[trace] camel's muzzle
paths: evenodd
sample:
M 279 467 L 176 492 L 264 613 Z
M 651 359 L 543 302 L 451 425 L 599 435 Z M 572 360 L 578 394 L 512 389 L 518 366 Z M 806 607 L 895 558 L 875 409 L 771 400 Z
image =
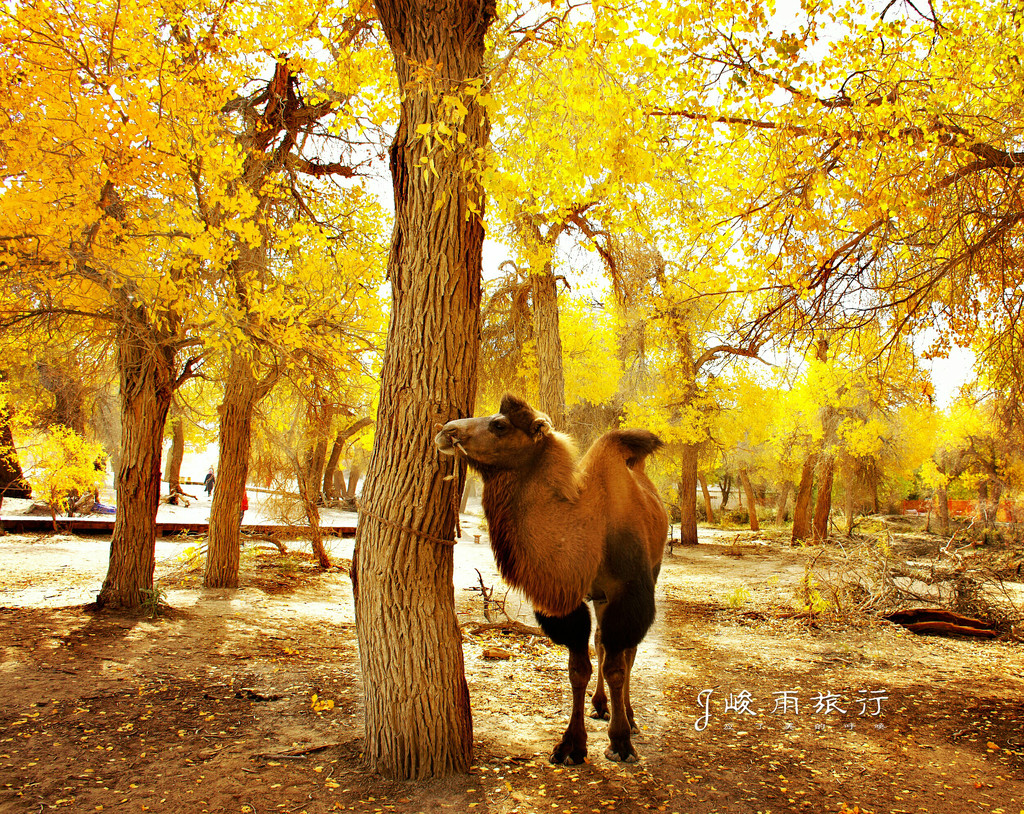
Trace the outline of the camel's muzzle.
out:
M 462 447 L 462 441 L 459 428 L 454 421 L 445 425 L 435 437 L 434 441 L 436 446 L 441 454 L 452 456 L 457 456 L 460 452 L 465 456 L 465 451 Z

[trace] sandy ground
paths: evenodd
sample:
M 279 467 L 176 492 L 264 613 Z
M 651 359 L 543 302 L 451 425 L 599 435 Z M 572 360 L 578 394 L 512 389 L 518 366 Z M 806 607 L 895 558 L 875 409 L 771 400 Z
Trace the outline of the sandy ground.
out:
M 875 618 L 832 620 L 795 614 L 795 591 L 820 553 L 781 545 L 768 537 L 702 529 L 702 545 L 667 556 L 658 587 L 658 619 L 639 651 L 633 682 L 641 762 L 623 766 L 604 759 L 606 722 L 589 720 L 590 756 L 582 767 L 552 767 L 546 759 L 566 723 L 569 697 L 564 652 L 541 638 L 494 632 L 464 634 L 463 648 L 473 708 L 476 759 L 471 774 L 435 781 L 389 783 L 367 772 L 360 759 L 364 720 L 350 581 L 344 570 L 318 572 L 296 542 L 284 557 L 268 544 L 250 540 L 243 553 L 243 589 L 203 590 L 195 538 L 159 540 L 157 576 L 171 610 L 153 619 L 86 612 L 105 574 L 108 538 L 10 534 L 0 545 L 0 811 L 319 812 L 335 811 L 628 812 L 982 812 L 1017 814 L 1024 810 L 1024 653 L 1019 642 L 922 637 Z M 503 596 L 487 542 L 474 543 L 479 514 L 463 515 L 464 540 L 454 547 L 456 607 L 463 622 L 483 622 L 478 573 Z M 341 564 L 351 553 L 352 540 L 332 540 L 331 551 Z M 527 622 L 530 610 L 511 594 L 506 609 Z M 508 659 L 486 659 L 486 649 L 505 648 Z M 184 511 L 193 517 L 210 508 L 201 502 Z

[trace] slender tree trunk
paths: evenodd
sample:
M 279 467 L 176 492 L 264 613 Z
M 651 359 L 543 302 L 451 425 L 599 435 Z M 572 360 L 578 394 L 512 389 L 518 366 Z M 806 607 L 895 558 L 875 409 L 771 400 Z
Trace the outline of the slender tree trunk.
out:
M 259 397 L 258 383 L 249 361 L 240 354 L 233 354 L 222 403 L 218 408 L 220 427 L 217 478 L 211 506 L 207 555 L 204 586 L 210 588 L 238 588 L 239 582 L 241 504 L 246 485 L 250 453 L 253 414 Z
M 82 367 L 77 359 L 72 355 L 66 357 L 58 364 L 43 363 L 38 366 L 37 371 L 41 384 L 53 395 L 54 405 L 48 417 L 48 424 L 63 424 L 79 435 L 84 435 L 86 425 L 85 392 Z
M 336 485 L 336 475 L 338 470 L 337 466 L 340 460 L 342 449 L 342 444 L 336 439 L 332 445 L 330 455 L 325 466 L 322 488 L 323 495 L 330 501 L 339 497 Z
M 827 541 L 828 537 L 831 508 L 832 488 L 834 476 L 835 461 L 832 457 L 828 457 L 822 462 L 817 497 L 814 510 L 813 527 L 813 539 L 815 543 L 823 543 Z
M 845 505 L 844 510 L 846 521 L 846 537 L 852 537 L 854 525 L 854 518 L 856 511 L 856 502 L 855 481 L 856 479 L 855 468 L 849 464 L 843 468 L 844 492 Z
M 126 325 L 119 332 L 117 361 L 120 375 L 121 412 L 122 418 L 121 463 L 117 475 L 117 511 L 111 542 L 108 571 L 96 603 L 103 607 L 133 609 L 152 597 L 155 560 L 156 518 L 161 490 L 161 455 L 166 419 L 175 386 L 174 351 L 163 345 L 153 347 L 149 337 L 139 337 Z
M 306 515 L 309 531 L 311 548 L 319 567 L 325 570 L 332 566 L 324 544 L 319 511 L 320 497 L 319 488 L 323 457 L 326 445 L 318 438 L 308 450 L 301 461 L 296 458 L 296 473 L 301 501 Z
M 702 475 L 699 475 L 699 480 L 705 504 L 707 520 L 710 524 L 715 522 L 715 517 L 712 499 L 709 490 L 706 478 Z
M 165 470 L 165 479 L 168 484 L 168 494 L 173 496 L 182 492 L 180 481 L 180 471 L 183 460 L 185 437 L 183 419 L 178 417 L 172 420 L 172 441 Z
M 759 524 L 754 490 L 748 472 L 744 467 L 739 470 L 739 476 L 747 497 L 750 529 L 753 531 L 759 531 Z
M 355 500 L 357 496 L 356 494 L 358 487 L 359 481 L 362 476 L 362 470 L 360 466 L 356 465 L 350 467 L 345 494 L 346 499 L 351 500 Z
M 777 525 L 783 523 L 785 519 L 789 496 L 792 491 L 792 484 L 788 480 L 781 483 L 779 487 L 779 493 L 776 508 L 774 521 Z
M 817 458 L 816 454 L 810 454 L 805 460 L 802 470 L 800 483 L 798 488 L 795 502 L 792 535 L 791 539 L 794 544 L 807 538 L 811 533 L 811 512 L 813 489 L 814 471 L 816 467 Z
M 937 510 L 939 525 L 939 533 L 947 537 L 949 533 L 949 507 L 947 489 L 945 484 L 941 484 L 936 488 Z
M 697 475 L 700 444 L 684 444 L 682 448 L 682 465 L 680 475 L 680 544 L 685 545 L 698 545 L 696 506 Z
M 439 456 L 433 442 L 437 424 L 471 414 L 475 403 L 480 331 L 483 190 L 460 167 L 486 146 L 488 133 L 485 113 L 475 95 L 463 94 L 464 82 L 483 81 L 484 37 L 495 11 L 492 0 L 462 0 L 426 5 L 416 0 L 376 0 L 378 15 L 395 58 L 399 87 L 404 88 L 399 127 L 390 153 L 396 214 L 388 271 L 392 287 L 392 310 L 385 352 L 375 443 L 363 494 L 352 572 L 365 699 L 365 756 L 371 768 L 391 778 L 422 778 L 468 771 L 472 757 L 472 725 L 459 628 L 454 606 L 452 545 L 440 541 L 453 539 L 457 498 L 466 474 L 462 465 L 452 480 L 453 460 Z M 466 136 L 465 153 L 448 154 L 437 148 L 431 156 L 436 174 L 422 168 L 428 145 L 416 129 L 434 122 L 441 93 L 459 96 L 468 110 L 459 128 Z M 430 89 L 416 84 L 414 72 L 431 65 Z
M 321 489 L 324 480 L 327 458 L 327 439 L 319 434 L 306 454 L 306 464 L 308 468 L 305 474 L 308 492 L 317 506 L 324 506 L 324 495 Z
M 534 334 L 536 341 L 539 381 L 539 408 L 550 416 L 554 428 L 566 431 L 566 419 L 562 346 L 560 337 L 559 314 L 556 281 L 549 262 L 540 273 L 531 276 L 533 306 Z
M 103 444 L 110 463 L 111 472 L 116 474 L 120 469 L 120 435 L 121 423 L 118 399 L 105 388 L 98 396 L 95 403 L 95 413 L 93 419 L 94 428 Z
M 323 481 L 323 492 L 329 498 L 339 498 L 336 475 L 338 464 L 347 441 L 358 432 L 374 422 L 370 417 L 362 417 L 344 429 L 339 430 L 333 444 L 330 456 L 325 467 Z
M 727 474 L 723 474 L 722 478 L 719 482 L 719 486 L 721 498 L 720 510 L 724 511 L 726 508 L 730 499 L 732 480 L 731 476 Z
M 30 498 L 32 493 L 31 487 L 25 479 L 19 461 L 10 421 L 11 417 L 10 409 L 6 403 L 0 400 L 0 501 L 5 497 L 24 499 Z M 0 384 L 6 380 L 6 376 L 0 372 Z
M 311 410 L 307 418 L 308 434 L 317 436 L 309 439 L 308 445 L 301 459 L 297 454 L 293 459 L 300 497 L 307 520 L 311 547 L 319 567 L 325 570 L 331 567 L 330 559 L 324 544 L 320 520 L 319 507 L 322 503 L 320 489 L 326 454 L 326 439 L 318 433 L 329 425 L 329 419 L 316 420 L 315 412 Z

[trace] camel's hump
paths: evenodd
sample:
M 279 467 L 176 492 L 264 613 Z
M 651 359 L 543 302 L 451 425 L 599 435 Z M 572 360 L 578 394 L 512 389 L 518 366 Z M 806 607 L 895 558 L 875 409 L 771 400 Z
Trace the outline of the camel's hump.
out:
M 659 449 L 664 445 L 660 438 L 651 431 L 639 429 L 612 430 L 605 434 L 604 438 L 619 445 L 624 448 L 627 466 L 631 467 Z

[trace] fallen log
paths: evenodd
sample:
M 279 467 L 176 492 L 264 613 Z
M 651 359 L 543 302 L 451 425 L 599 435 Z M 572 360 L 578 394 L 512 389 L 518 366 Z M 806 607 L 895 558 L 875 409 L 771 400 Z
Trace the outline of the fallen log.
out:
M 936 635 L 956 635 L 983 638 L 994 638 L 999 634 L 994 625 L 941 608 L 921 608 L 894 612 L 885 618 L 916 633 Z
M 903 626 L 916 633 L 939 635 L 955 635 L 982 638 L 994 638 L 999 634 L 995 631 L 990 629 L 970 627 L 938 621 L 925 621 L 921 622 L 904 624 Z

